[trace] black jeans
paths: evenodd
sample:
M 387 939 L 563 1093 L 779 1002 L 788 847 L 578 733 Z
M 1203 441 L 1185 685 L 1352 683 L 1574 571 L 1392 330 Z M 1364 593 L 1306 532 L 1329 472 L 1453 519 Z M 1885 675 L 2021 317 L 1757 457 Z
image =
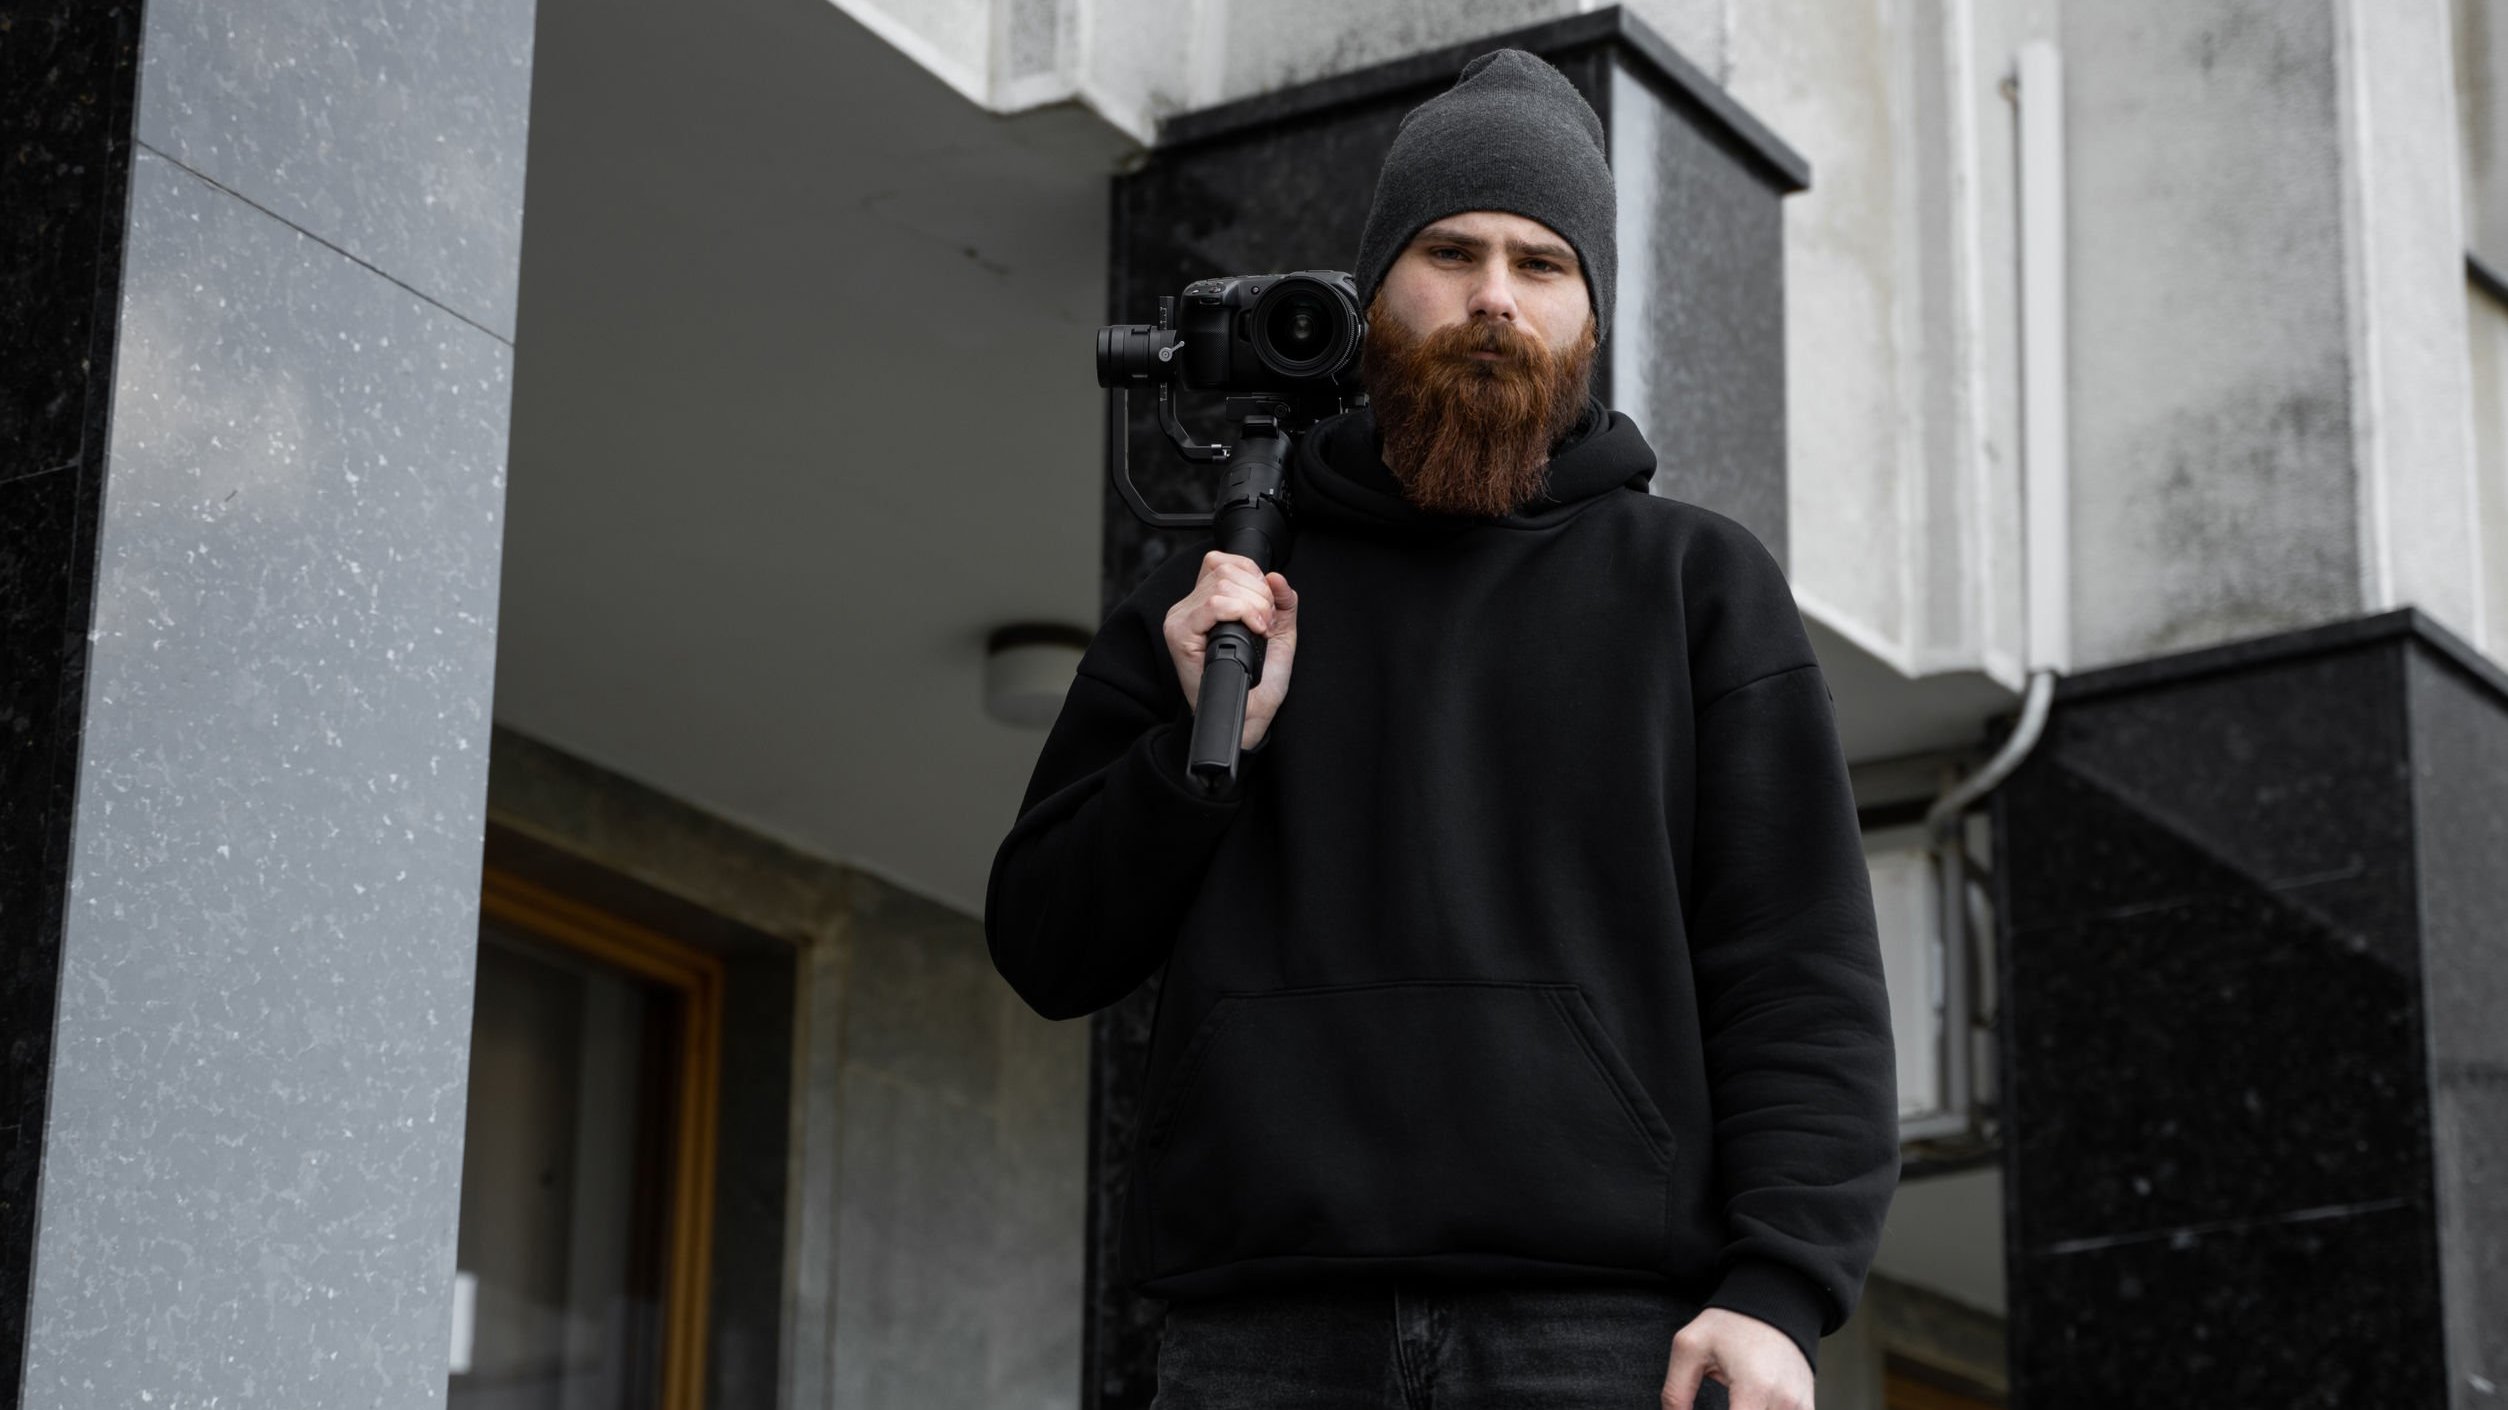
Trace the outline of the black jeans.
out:
M 1254 1293 L 1217 1300 L 1169 1303 L 1158 1349 L 1156 1410 L 1656 1410 L 1667 1374 L 1673 1334 L 1700 1310 L 1696 1304 L 1644 1286 L 1475 1286 L 1400 1281 L 1343 1288 Z M 1702 1384 L 1696 1410 L 1727 1410 L 1727 1390 L 1711 1379 Z

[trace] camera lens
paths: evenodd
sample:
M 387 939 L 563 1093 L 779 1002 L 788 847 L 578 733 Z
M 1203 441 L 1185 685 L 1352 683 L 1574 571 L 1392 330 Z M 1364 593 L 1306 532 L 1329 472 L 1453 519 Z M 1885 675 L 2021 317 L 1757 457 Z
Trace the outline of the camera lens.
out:
M 1255 354 L 1274 376 L 1295 379 L 1336 376 L 1355 355 L 1359 322 L 1357 305 L 1349 293 L 1311 275 L 1285 275 L 1259 298 L 1251 325 Z
M 1303 361 L 1312 356 L 1325 337 L 1324 312 L 1318 300 L 1309 295 L 1299 295 L 1285 302 L 1273 317 L 1273 345 L 1286 357 L 1294 361 Z

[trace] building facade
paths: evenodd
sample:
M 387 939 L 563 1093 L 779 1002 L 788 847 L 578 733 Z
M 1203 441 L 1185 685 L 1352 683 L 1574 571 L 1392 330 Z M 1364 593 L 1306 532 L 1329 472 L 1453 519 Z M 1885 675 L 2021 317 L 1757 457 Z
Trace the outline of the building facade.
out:
M 1115 492 L 1089 339 L 1198 277 L 1346 263 L 1395 120 L 1490 46 L 1536 50 L 1578 83 L 1607 126 L 1621 207 L 1619 299 L 1597 386 L 1664 454 L 1655 489 L 1740 518 L 1785 564 L 1833 691 L 1865 825 L 1898 1025 L 1907 1170 L 1862 1308 L 1821 1350 L 1823 1406 L 2101 1405 L 2167 1393 L 2206 1404 L 2483 1406 L 2508 1393 L 2508 957 L 2494 892 L 2508 804 L 2508 19 L 2478 0 L 1800 0 L 1237 6 L 1218 0 L 485 1 L 461 7 L 127 0 L 0 9 L 11 160 L 0 164 L 0 447 L 0 946 L 0 1381 L 23 1405 L 1147 1406 L 1161 1309 L 1108 1283 L 1153 985 L 1086 1022 L 1045 1022 L 999 984 L 982 944 L 982 886 L 1073 652 L 996 629 L 1040 622 L 1072 641 L 1192 531 L 1143 527 Z M 1211 485 L 1136 403 L 1124 447 L 1143 493 L 1173 511 L 1207 507 Z

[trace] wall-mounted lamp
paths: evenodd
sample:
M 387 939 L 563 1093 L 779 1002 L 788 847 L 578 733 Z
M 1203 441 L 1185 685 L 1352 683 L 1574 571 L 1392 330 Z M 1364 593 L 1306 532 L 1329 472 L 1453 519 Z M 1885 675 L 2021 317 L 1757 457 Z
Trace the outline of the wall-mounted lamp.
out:
M 1057 718 L 1081 657 L 1094 636 L 1089 632 L 1063 623 L 1021 622 L 996 627 L 987 638 L 984 679 L 984 702 L 987 713 L 1001 722 L 1032 728 L 1048 728 Z

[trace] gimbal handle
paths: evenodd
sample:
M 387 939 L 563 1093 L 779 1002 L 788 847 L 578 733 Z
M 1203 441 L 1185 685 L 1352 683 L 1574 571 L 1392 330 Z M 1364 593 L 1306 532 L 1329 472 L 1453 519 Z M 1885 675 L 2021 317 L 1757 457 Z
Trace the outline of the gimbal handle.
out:
M 1287 553 L 1292 525 L 1284 504 L 1285 462 L 1291 448 L 1290 434 L 1270 415 L 1247 416 L 1228 460 L 1229 475 L 1210 519 L 1219 551 L 1247 556 L 1266 576 Z M 1221 796 L 1235 784 L 1250 691 L 1260 680 L 1266 642 L 1239 621 L 1221 621 L 1208 633 L 1187 766 L 1205 796 Z
M 1263 574 L 1286 565 L 1293 545 L 1293 522 L 1286 485 L 1286 465 L 1296 437 L 1313 420 L 1311 406 L 1301 413 L 1298 403 L 1260 394 L 1229 396 L 1226 411 L 1239 430 L 1233 443 L 1196 443 L 1176 415 L 1171 384 L 1158 385 L 1160 423 L 1188 460 L 1225 463 L 1228 474 L 1213 511 L 1207 515 L 1161 511 L 1149 505 L 1129 476 L 1129 426 L 1124 385 L 1108 388 L 1108 434 L 1111 451 L 1110 477 L 1135 517 L 1154 528 L 1212 529 L 1218 550 L 1248 557 Z M 1260 679 L 1265 642 L 1240 622 L 1222 621 L 1206 637 L 1205 659 L 1188 758 L 1191 777 L 1205 796 L 1219 797 L 1235 784 L 1242 752 L 1242 736 L 1250 690 Z

